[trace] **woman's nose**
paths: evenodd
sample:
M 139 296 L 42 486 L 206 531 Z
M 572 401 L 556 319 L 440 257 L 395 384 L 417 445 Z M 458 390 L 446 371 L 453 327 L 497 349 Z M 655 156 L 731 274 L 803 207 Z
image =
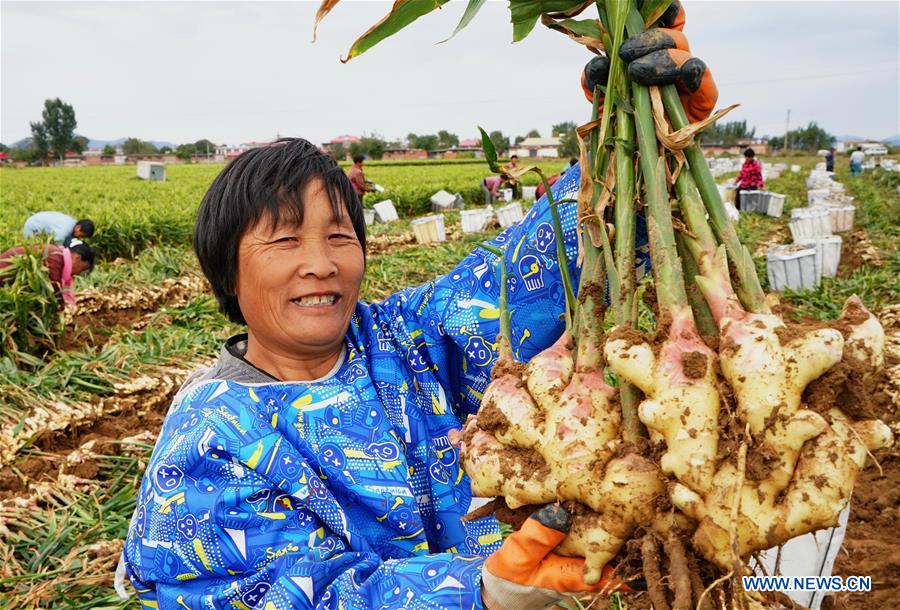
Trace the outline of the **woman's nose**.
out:
M 330 277 L 337 274 L 338 267 L 333 258 L 333 254 L 328 244 L 325 240 L 310 240 L 304 244 L 301 255 L 301 260 L 298 266 L 298 275 L 303 276 L 311 275 L 320 278 Z

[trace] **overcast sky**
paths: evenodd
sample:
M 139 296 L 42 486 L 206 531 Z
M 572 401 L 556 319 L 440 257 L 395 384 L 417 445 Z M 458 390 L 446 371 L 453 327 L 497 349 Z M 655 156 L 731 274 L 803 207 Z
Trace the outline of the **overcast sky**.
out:
M 553 123 L 569 120 L 586 123 L 590 110 L 577 81 L 590 53 L 561 35 L 538 26 L 524 42 L 512 44 L 506 2 L 488 2 L 470 26 L 450 42 L 434 45 L 452 32 L 467 3 L 455 0 L 345 65 L 338 61 L 356 38 L 389 10 L 390 2 L 343 2 L 322 22 L 315 45 L 310 42 L 316 2 L 59 2 L 1 2 L 0 141 L 8 144 L 30 135 L 29 120 L 39 120 L 44 99 L 58 96 L 75 107 L 79 133 L 98 140 L 129 136 L 180 143 L 204 138 L 230 144 L 296 134 L 320 143 L 340 134 L 377 133 L 390 139 L 447 129 L 464 138 L 476 136 L 476 124 L 515 136 L 537 127 L 545 136 Z M 900 1 L 686 1 L 687 33 L 694 53 L 712 67 L 720 90 L 719 105 L 743 104 L 725 120 L 746 119 L 761 134 L 783 134 L 788 108 L 792 127 L 816 121 L 830 132 L 881 139 L 900 133 Z

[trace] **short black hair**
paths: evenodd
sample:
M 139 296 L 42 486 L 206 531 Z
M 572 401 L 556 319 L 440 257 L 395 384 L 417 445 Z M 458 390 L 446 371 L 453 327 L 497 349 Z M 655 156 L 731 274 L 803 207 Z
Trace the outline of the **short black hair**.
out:
M 80 228 L 83 236 L 89 238 L 93 236 L 95 232 L 95 226 L 93 222 L 89 219 L 81 219 L 76 222 L 75 226 Z
M 353 155 L 352 159 L 354 163 L 362 163 L 365 159 L 365 155 L 361 154 L 355 154 L 357 155 Z
M 510 156 L 510 160 L 514 159 L 518 159 L 518 155 L 514 154 Z
M 576 165 L 579 161 L 579 159 L 574 157 L 572 157 L 571 159 L 570 157 L 568 164 L 570 167 Z
M 96 254 L 95 250 L 90 246 L 83 242 L 81 242 L 69 247 L 70 252 L 73 253 L 78 254 L 83 261 L 92 269 L 94 265 Z
M 751 148 L 746 148 L 743 154 L 746 157 L 751 158 L 755 156 L 755 151 Z
M 334 160 L 307 140 L 299 138 L 281 138 L 271 144 L 248 150 L 234 159 L 218 175 L 203 198 L 198 211 L 193 236 L 193 245 L 202 269 L 212 288 L 222 312 L 233 322 L 246 324 L 236 296 L 236 283 L 238 272 L 238 245 L 243 234 L 266 214 L 272 218 L 276 226 L 281 222 L 295 222 L 302 225 L 304 212 L 303 191 L 313 180 L 320 179 L 323 183 L 336 217 L 341 218 L 347 212 L 365 254 L 365 222 L 361 204 L 347 176 Z

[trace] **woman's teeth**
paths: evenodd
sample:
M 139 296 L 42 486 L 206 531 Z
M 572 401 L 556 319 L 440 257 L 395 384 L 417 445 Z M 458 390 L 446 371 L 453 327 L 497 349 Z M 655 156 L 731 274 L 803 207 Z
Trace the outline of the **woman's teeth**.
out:
M 330 305 L 334 303 L 336 298 L 334 295 L 324 295 L 320 296 L 310 296 L 291 300 L 301 306 L 309 306 Z

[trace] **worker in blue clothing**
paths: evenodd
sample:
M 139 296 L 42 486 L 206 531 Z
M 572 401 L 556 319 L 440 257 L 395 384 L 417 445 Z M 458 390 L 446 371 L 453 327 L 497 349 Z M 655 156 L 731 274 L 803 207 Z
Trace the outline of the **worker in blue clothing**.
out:
M 41 234 L 48 234 L 52 236 L 54 242 L 61 244 L 65 247 L 69 247 L 73 239 L 81 240 L 92 237 L 95 231 L 94 223 L 88 219 L 77 220 L 69 215 L 55 211 L 42 211 L 34 214 L 27 219 L 23 228 L 23 233 L 26 238 Z
M 564 291 L 554 245 L 555 233 L 546 196 L 522 220 L 490 241 L 504 259 L 477 247 L 454 270 L 423 285 L 401 290 L 377 304 L 357 300 L 365 269 L 365 225 L 358 196 L 337 164 L 304 139 L 286 139 L 243 153 L 219 174 L 199 207 L 193 247 L 224 314 L 248 329 L 225 343 L 214 366 L 191 375 L 174 398 L 142 481 L 120 564 L 144 606 L 163 609 L 424 608 L 541 608 L 568 595 L 620 586 L 608 572 L 600 583 L 589 585 L 582 578 L 583 560 L 552 553 L 570 526 L 565 509 L 550 506 L 540 510 L 504 542 L 494 516 L 462 521 L 472 502 L 470 483 L 459 464 L 458 441 L 465 416 L 477 412 L 497 355 L 499 264 L 511 271 L 507 286 L 514 356 L 524 362 L 552 344 L 563 332 Z M 558 207 L 571 277 L 578 282 L 576 204 L 566 202 Z M 576 165 L 552 187 L 558 200 L 576 196 L 581 173 Z

